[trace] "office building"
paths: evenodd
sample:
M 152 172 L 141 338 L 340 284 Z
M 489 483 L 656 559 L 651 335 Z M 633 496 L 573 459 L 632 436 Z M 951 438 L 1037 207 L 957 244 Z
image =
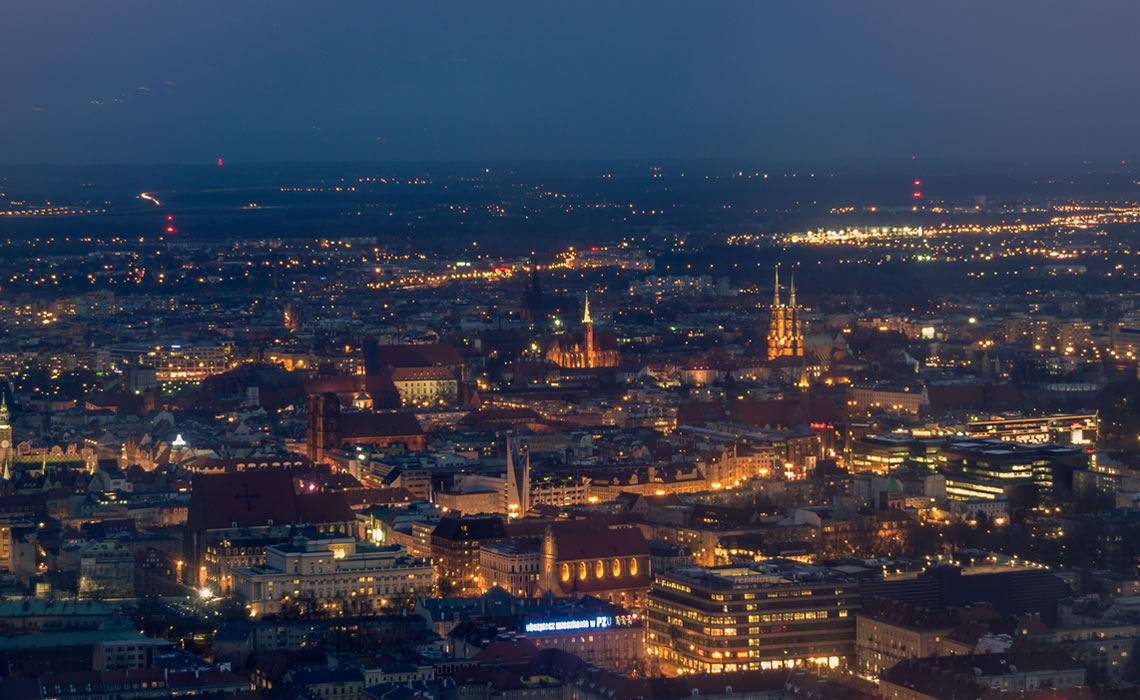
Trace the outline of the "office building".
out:
M 649 654 L 666 672 L 717 673 L 759 669 L 830 668 L 846 667 L 854 663 L 855 614 L 860 607 L 859 586 L 855 580 L 834 570 L 783 560 L 771 560 L 745 566 L 695 567 L 655 574 L 649 596 L 647 645 Z

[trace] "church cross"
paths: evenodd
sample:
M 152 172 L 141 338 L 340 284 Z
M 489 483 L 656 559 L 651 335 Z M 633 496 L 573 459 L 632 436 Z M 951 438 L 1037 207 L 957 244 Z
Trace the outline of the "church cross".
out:
M 245 500 L 248 512 L 253 510 L 252 501 L 260 498 L 260 494 L 251 494 L 250 492 L 248 482 L 243 485 L 242 491 L 235 495 L 235 500 Z

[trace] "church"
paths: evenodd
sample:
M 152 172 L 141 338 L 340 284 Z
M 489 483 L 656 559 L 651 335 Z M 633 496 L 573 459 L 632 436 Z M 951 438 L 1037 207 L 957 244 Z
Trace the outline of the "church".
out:
M 786 357 L 798 358 L 804 356 L 804 331 L 801 316 L 802 307 L 797 304 L 794 272 L 790 284 L 788 304 L 782 303 L 780 293 L 779 270 L 777 266 L 775 273 L 775 283 L 774 296 L 770 312 L 769 328 L 767 337 L 768 361 Z
M 562 368 L 575 369 L 608 368 L 620 365 L 620 355 L 615 334 L 611 332 L 595 333 L 590 311 L 588 293 L 585 300 L 582 322 L 582 331 L 577 333 L 565 333 L 555 337 L 546 349 L 546 358 Z

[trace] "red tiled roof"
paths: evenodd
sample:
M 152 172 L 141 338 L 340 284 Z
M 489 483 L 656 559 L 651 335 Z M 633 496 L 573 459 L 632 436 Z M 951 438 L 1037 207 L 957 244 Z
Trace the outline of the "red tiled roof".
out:
M 680 405 L 677 412 L 677 425 L 702 426 L 709 422 L 718 422 L 726 420 L 726 414 L 722 405 L 718 402 L 687 402 Z
M 453 366 L 462 364 L 462 359 L 453 346 L 442 344 L 408 344 L 406 345 L 381 345 L 377 347 L 377 357 L 381 366 L 399 367 Z
M 637 527 L 619 527 L 601 533 L 594 529 L 580 530 L 554 531 L 554 535 L 557 549 L 556 561 L 574 561 L 584 559 L 591 559 L 635 556 L 648 554 L 648 545 L 641 529 Z
M 293 480 L 288 470 L 258 470 L 199 475 L 195 478 L 189 509 L 188 526 L 202 530 L 227 528 L 236 523 L 238 527 L 265 526 L 270 520 L 275 524 L 288 524 L 296 522 L 298 517 Z
M 477 654 L 475 658 L 485 665 L 519 663 L 527 662 L 537 654 L 538 650 L 533 642 L 524 639 L 515 641 L 494 641 Z
M 411 492 L 401 487 L 387 487 L 383 488 L 367 489 L 350 491 L 345 494 L 350 506 L 375 505 L 399 505 L 411 503 L 415 498 Z
M 303 386 L 306 394 L 321 394 L 325 393 L 346 394 L 353 394 L 363 391 L 368 393 L 375 398 L 386 393 L 396 392 L 396 388 L 391 379 L 387 376 L 340 375 L 315 377 L 303 381 Z
M 757 426 L 783 426 L 790 427 L 811 422 L 842 422 L 844 409 L 840 403 L 826 398 L 808 400 L 806 407 L 803 402 L 797 399 L 783 399 L 759 401 L 753 400 L 736 400 L 732 402 L 730 410 L 734 422 Z
M 548 526 L 556 536 L 560 533 L 595 531 L 600 527 L 604 527 L 604 524 L 600 524 L 595 520 L 579 519 L 520 518 L 508 522 L 506 528 L 508 536 L 512 538 L 520 538 L 543 537 Z
M 340 433 L 342 438 L 392 437 L 419 436 L 424 434 L 418 420 L 413 413 L 394 412 L 390 413 L 345 413 L 340 416 Z
M 455 377 L 451 370 L 446 367 L 436 367 L 398 367 L 392 370 L 391 377 L 393 382 L 410 381 L 454 381 Z
M 297 522 L 311 524 L 343 522 L 353 521 L 355 517 L 343 492 L 317 492 L 296 495 Z
M 562 581 L 559 577 L 558 584 L 564 593 L 569 594 L 575 591 L 580 594 L 595 593 L 606 591 L 635 589 L 640 588 L 648 589 L 651 583 L 649 574 L 639 574 L 635 576 L 624 575 L 618 578 L 608 577 L 601 579 L 591 578 L 583 580 Z
M 295 454 L 285 456 L 228 458 L 210 457 L 206 456 L 196 458 L 187 465 L 193 470 L 218 471 L 234 472 L 249 469 L 312 469 L 313 463 L 307 456 Z
M 928 386 L 927 392 L 932 409 L 940 411 L 959 409 L 996 409 L 1015 406 L 1020 398 L 1019 389 L 1011 383 L 988 385 L 981 383 L 935 385 Z
M 532 409 L 528 408 L 481 408 L 466 415 L 460 420 L 461 424 L 475 427 L 499 424 L 538 423 L 544 420 L 542 416 Z

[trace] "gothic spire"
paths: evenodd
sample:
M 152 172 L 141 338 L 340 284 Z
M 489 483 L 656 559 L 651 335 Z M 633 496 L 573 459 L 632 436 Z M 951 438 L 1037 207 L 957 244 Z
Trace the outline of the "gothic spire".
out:
M 780 296 L 779 292 L 780 288 L 779 277 L 779 267 L 778 264 L 775 268 L 775 281 L 773 302 L 773 306 L 780 307 Z
M 589 299 L 588 292 L 586 292 L 585 297 L 584 312 L 582 320 L 582 324 L 587 324 L 592 323 L 592 319 L 590 315 L 589 303 Z
M 794 268 L 791 275 L 789 306 L 794 307 L 796 306 L 796 296 L 795 283 Z

